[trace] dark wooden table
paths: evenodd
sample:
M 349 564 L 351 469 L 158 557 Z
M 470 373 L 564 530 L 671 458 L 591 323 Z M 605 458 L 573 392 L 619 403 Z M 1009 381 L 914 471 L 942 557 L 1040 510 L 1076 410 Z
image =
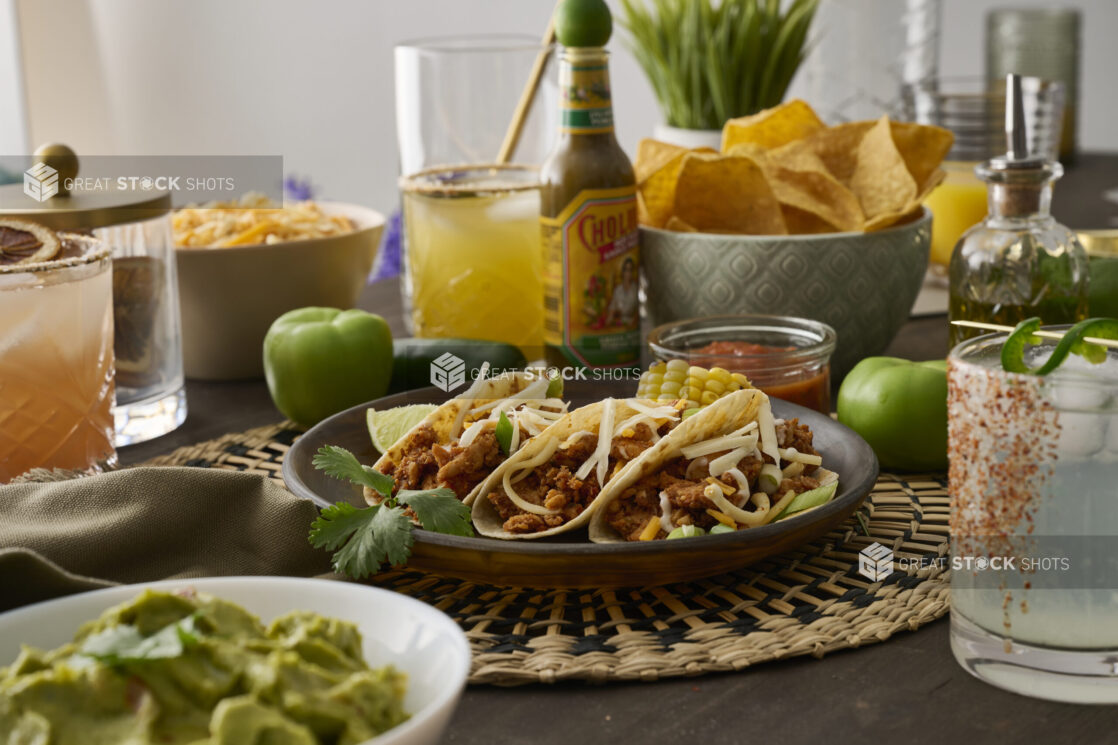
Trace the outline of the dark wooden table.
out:
M 638 684 L 595 686 L 576 684 L 514 688 L 472 687 L 465 693 L 446 742 L 479 745 L 617 743 L 708 745 L 716 743 L 872 743 L 879 745 L 964 742 L 997 745 L 1020 742 L 1093 744 L 1118 741 L 1118 707 L 1079 707 L 1039 701 L 1000 691 L 969 676 L 954 660 L 948 644 L 948 621 L 944 619 L 912 633 L 900 633 L 887 642 L 827 656 L 823 660 L 801 659 L 769 664 L 738 673 Z M 183 428 L 160 439 L 121 451 L 121 461 L 132 465 L 184 445 L 277 421 L 281 417 L 272 405 L 263 382 L 211 383 L 188 381 L 189 416 Z M 1103 199 L 1103 190 L 1118 187 L 1118 156 L 1086 156 L 1057 190 L 1056 215 L 1075 228 L 1113 227 L 1118 217 L 1118 204 Z M 914 320 L 905 325 L 886 354 L 915 359 L 943 357 L 947 350 L 947 320 L 941 316 Z M 397 282 L 383 282 L 367 287 L 358 305 L 387 317 L 395 334 L 404 334 Z

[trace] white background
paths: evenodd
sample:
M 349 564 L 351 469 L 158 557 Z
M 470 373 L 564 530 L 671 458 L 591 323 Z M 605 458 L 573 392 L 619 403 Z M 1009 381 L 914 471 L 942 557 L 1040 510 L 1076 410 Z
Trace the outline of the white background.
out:
M 405 40 L 439 35 L 491 32 L 543 33 L 554 2 L 547 0 L 19 0 L 31 146 L 47 141 L 65 141 L 84 154 L 283 154 L 287 171 L 311 176 L 324 197 L 354 201 L 388 212 L 395 206 L 397 168 L 393 103 L 393 44 Z M 1084 10 L 1080 142 L 1083 149 L 1118 149 L 1118 0 L 1081 0 L 1073 5 Z M 984 15 L 991 6 L 1052 4 L 1026 0 L 944 0 L 941 70 L 944 74 L 982 74 Z M 628 151 L 661 119 L 650 89 L 624 44 L 619 30 L 611 43 L 614 96 L 619 137 Z M 14 99 L 0 87 L 0 106 Z

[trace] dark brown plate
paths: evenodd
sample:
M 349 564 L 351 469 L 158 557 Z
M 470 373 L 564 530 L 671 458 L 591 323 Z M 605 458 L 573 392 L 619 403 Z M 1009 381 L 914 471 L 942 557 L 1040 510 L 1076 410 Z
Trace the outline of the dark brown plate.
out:
M 839 490 L 832 502 L 801 515 L 753 529 L 687 539 L 611 544 L 591 544 L 585 530 L 535 541 L 506 541 L 479 537 L 467 538 L 417 530 L 409 567 L 481 583 L 511 586 L 604 588 L 657 585 L 700 578 L 736 569 L 795 547 L 823 535 L 850 517 L 873 487 L 878 475 L 878 462 L 871 448 L 857 434 L 826 416 L 800 406 L 774 399 L 772 407 L 777 418 L 797 418 L 814 432 L 814 446 L 823 457 L 825 467 L 839 473 Z M 323 421 L 296 440 L 283 462 L 283 477 L 291 491 L 324 507 L 341 500 L 365 507 L 360 488 L 329 477 L 312 467 L 313 454 L 323 445 L 337 445 L 353 451 L 362 462 L 372 464 L 378 456 L 366 430 L 366 411 L 370 406 L 379 409 L 414 403 L 442 403 L 448 396 L 434 387 L 386 397 L 342 412 Z M 565 397 L 576 407 L 609 396 L 631 396 L 632 382 L 573 381 L 567 383 Z

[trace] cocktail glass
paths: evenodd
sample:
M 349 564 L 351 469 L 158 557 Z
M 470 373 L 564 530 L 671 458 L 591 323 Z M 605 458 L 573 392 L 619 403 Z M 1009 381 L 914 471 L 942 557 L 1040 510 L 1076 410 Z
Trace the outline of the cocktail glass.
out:
M 56 468 L 94 473 L 115 465 L 113 405 L 113 312 L 111 258 L 109 249 L 96 239 L 64 233 L 62 249 L 54 260 L 33 264 L 5 264 L 0 260 L 0 483 L 7 482 L 33 468 Z
M 949 426 L 951 517 L 951 644 L 956 658 L 969 672 L 994 685 L 1026 695 L 1082 703 L 1118 702 L 1118 404 L 1118 350 L 1109 349 L 1106 360 L 1095 366 L 1073 355 L 1055 372 L 1043 377 L 1004 372 L 1000 360 L 1005 334 L 970 339 L 954 348 L 949 357 Z M 1046 340 L 1029 350 L 1025 361 L 1034 367 L 1050 354 L 1055 342 Z
M 405 228 L 407 293 L 411 298 L 411 319 L 416 337 L 448 337 L 502 341 L 519 346 L 530 359 L 540 356 L 543 327 L 542 255 L 539 219 L 540 199 L 536 169 L 526 166 L 464 166 L 430 169 L 401 180 Z

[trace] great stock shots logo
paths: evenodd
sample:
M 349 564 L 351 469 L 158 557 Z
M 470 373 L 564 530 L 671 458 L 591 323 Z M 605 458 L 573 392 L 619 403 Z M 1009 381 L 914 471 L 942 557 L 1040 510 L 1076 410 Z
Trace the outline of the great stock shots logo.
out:
M 43 202 L 58 193 L 59 187 L 58 171 L 40 161 L 24 172 L 24 184 L 23 191 L 29 197 L 39 202 Z
M 894 556 L 893 551 L 877 542 L 876 541 L 859 553 L 859 561 L 858 570 L 861 575 L 874 582 L 884 580 L 892 574 L 893 570 Z
M 430 383 L 444 392 L 449 392 L 462 385 L 465 381 L 466 372 L 465 361 L 448 351 L 434 360 L 430 366 Z

